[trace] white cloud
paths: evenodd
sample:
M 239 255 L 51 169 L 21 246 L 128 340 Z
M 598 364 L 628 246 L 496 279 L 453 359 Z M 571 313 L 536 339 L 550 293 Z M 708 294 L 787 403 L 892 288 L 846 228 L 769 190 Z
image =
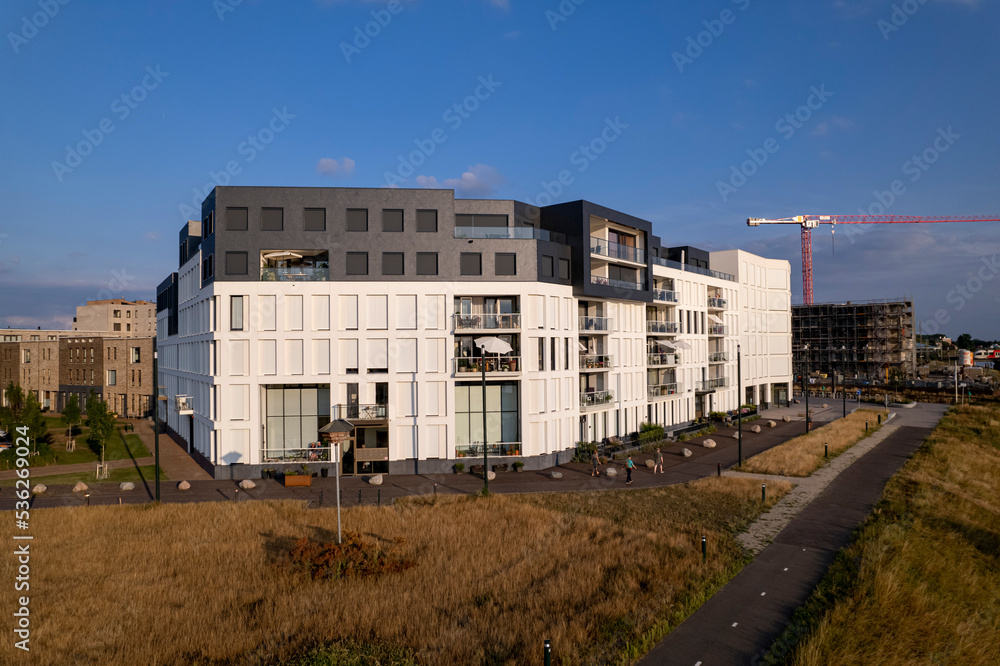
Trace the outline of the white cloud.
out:
M 154 231 L 149 231 L 144 235 L 144 239 L 150 241 L 156 241 L 160 240 L 160 234 Z
M 332 158 L 323 158 L 318 161 L 317 166 L 317 171 L 321 176 L 338 177 L 347 177 L 353 174 L 355 166 L 354 160 L 346 157 L 339 161 Z
M 485 197 L 491 195 L 497 187 L 505 183 L 505 179 L 494 167 L 483 164 L 477 164 L 470 167 L 457 178 L 450 178 L 440 182 L 434 176 L 416 176 L 416 182 L 419 187 L 428 188 L 434 188 L 441 187 L 455 190 L 457 194 L 474 197 Z
M 848 131 L 852 130 L 855 125 L 853 121 L 848 118 L 839 116 L 834 116 L 818 123 L 816 127 L 810 134 L 815 137 L 821 137 L 830 134 L 832 130 Z

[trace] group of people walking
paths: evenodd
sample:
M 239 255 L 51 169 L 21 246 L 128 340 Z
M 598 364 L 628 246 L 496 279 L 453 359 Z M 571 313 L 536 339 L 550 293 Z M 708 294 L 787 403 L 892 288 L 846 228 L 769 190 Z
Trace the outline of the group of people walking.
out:
M 652 474 L 663 473 L 663 454 L 660 448 L 656 448 L 653 459 L 654 463 Z M 630 454 L 624 464 L 626 472 L 626 485 L 632 484 L 632 473 L 636 466 Z M 592 477 L 600 476 L 600 467 L 601 463 L 600 456 L 595 448 L 592 458 Z

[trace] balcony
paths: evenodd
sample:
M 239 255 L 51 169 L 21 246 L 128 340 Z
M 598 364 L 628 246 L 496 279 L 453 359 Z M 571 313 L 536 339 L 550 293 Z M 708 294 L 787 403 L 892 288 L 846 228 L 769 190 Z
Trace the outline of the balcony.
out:
M 387 404 L 370 404 L 366 405 L 352 404 L 340 404 L 334 406 L 334 419 L 344 419 L 352 422 L 365 421 L 383 421 L 387 420 Z
M 724 336 L 728 335 L 728 328 L 726 325 L 718 324 L 714 324 L 708 327 L 708 336 Z
M 708 363 L 723 363 L 729 361 L 729 356 L 727 352 L 711 352 L 709 354 Z
M 678 354 L 672 353 L 649 353 L 647 356 L 647 366 L 651 367 L 674 366 L 679 362 L 679 358 Z
M 674 334 L 678 332 L 678 322 L 654 321 L 647 321 L 646 323 L 647 333 Z
M 485 370 L 487 374 L 506 373 L 515 373 L 520 371 L 520 357 L 512 356 L 489 356 L 487 355 L 485 359 Z M 481 357 L 469 357 L 467 358 L 458 358 L 454 359 L 455 374 L 481 374 L 483 370 Z
M 607 257 L 613 260 L 618 260 L 641 264 L 646 264 L 645 253 L 643 249 L 625 245 L 595 237 L 590 237 L 590 246 L 591 254 Z
M 715 378 L 696 382 L 695 387 L 696 391 L 703 392 L 712 391 L 719 388 L 724 388 L 728 387 L 729 383 L 728 377 L 723 377 L 719 378 Z
M 193 396 L 177 395 L 175 398 L 176 409 L 179 415 L 193 415 L 194 411 L 193 402 Z
M 682 264 L 679 262 L 658 257 L 651 257 L 654 264 L 669 268 L 691 272 L 704 275 L 715 278 L 735 282 L 736 280 L 735 276 L 727 273 L 693 266 L 686 264 Z
M 297 267 L 261 267 L 261 281 L 329 281 L 329 268 L 299 266 Z
M 591 275 L 591 284 L 613 287 L 619 289 L 625 289 L 639 291 L 644 290 L 644 285 L 641 283 L 637 283 L 619 280 L 596 275 Z
M 580 409 L 589 409 L 602 406 L 611 403 L 614 399 L 612 391 L 591 391 L 580 393 Z
M 454 314 L 454 325 L 456 331 L 475 330 L 519 330 L 521 325 L 520 314 Z
M 566 244 L 566 236 L 559 233 L 531 227 L 455 227 L 454 238 L 459 239 L 518 239 L 547 241 Z
M 727 308 L 728 304 L 728 300 L 718 297 L 709 297 L 707 304 L 708 309 L 722 310 Z
M 672 383 L 670 384 L 648 385 L 647 388 L 647 395 L 650 400 L 658 399 L 680 394 L 680 385 L 677 383 Z
M 332 447 L 317 444 L 304 449 L 263 449 L 261 452 L 261 462 L 330 462 L 334 459 L 331 453 Z
M 654 301 L 675 303 L 679 301 L 679 295 L 677 292 L 673 291 L 658 289 L 653 289 L 653 297 Z
M 581 354 L 579 357 L 579 367 L 582 372 L 594 370 L 598 371 L 610 369 L 614 366 L 614 361 L 612 356 L 606 355 L 587 355 Z
M 487 445 L 487 453 L 489 457 L 514 456 L 519 456 L 522 446 L 520 442 L 504 442 L 502 443 L 492 443 Z M 478 443 L 456 445 L 456 457 L 461 458 L 467 457 L 478 458 L 481 462 L 483 455 L 483 443 L 477 442 Z
M 579 330 L 584 331 L 607 332 L 613 328 L 613 320 L 609 318 L 601 317 L 579 316 Z

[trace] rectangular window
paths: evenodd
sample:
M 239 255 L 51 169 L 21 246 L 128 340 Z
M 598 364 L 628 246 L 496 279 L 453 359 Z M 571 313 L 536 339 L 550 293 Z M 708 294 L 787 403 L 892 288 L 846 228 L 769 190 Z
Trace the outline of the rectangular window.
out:
M 346 275 L 368 275 L 368 252 L 346 252 Z
M 404 275 L 404 253 L 391 253 L 387 252 L 382 254 L 382 275 Z
M 438 210 L 417 210 L 417 232 L 430 233 L 438 232 Z
M 542 256 L 541 273 L 542 277 L 550 278 L 554 276 L 554 259 L 552 256 L 544 255 Z
M 226 273 L 229 275 L 248 275 L 248 252 L 238 252 L 226 251 Z
M 131 358 L 130 356 L 131 363 L 141 363 L 141 347 L 132 347 L 131 350 Z
M 431 253 L 417 252 L 417 259 L 416 270 L 418 275 L 438 275 L 438 253 Z
M 455 384 L 455 394 L 456 443 L 462 445 L 481 443 L 485 440 L 491 443 L 515 443 L 520 441 L 519 428 L 519 388 L 517 382 L 490 383 L 487 387 L 485 411 L 487 430 L 485 439 L 483 431 L 483 417 L 482 390 L 479 384 Z
M 550 367 L 551 371 L 557 371 L 557 338 L 550 338 Z
M 545 365 L 544 359 L 545 353 L 545 338 L 538 338 L 538 350 L 537 369 L 540 371 L 544 371 Z
M 455 217 L 455 227 L 508 227 L 508 216 L 495 214 L 457 214 Z
M 107 370 L 107 386 L 116 386 L 116 370 Z
M 564 280 L 570 280 L 570 264 L 568 259 L 560 258 L 559 261 L 559 271 L 558 278 Z
M 564 369 L 569 371 L 570 367 L 570 338 L 565 338 L 564 351 Z
M 326 231 L 326 209 L 322 208 L 306 208 L 304 211 L 304 231 Z
M 244 330 L 243 318 L 244 310 L 243 296 L 231 296 L 231 330 L 238 331 Z
M 129 332 L 131 331 L 131 324 L 126 324 L 126 331 Z
M 364 232 L 368 231 L 368 209 L 347 209 L 346 214 L 346 230 L 353 232 Z
M 391 209 L 382 209 L 382 228 L 383 232 L 403 232 L 403 210 Z
M 23 351 L 23 363 L 30 363 L 31 357 L 30 350 L 26 349 L 24 350 Z
M 244 231 L 248 230 L 248 208 L 226 208 L 226 227 L 227 231 Z
M 131 318 L 131 311 L 126 311 L 126 318 Z
M 460 271 L 461 275 L 482 275 L 482 268 L 481 253 L 461 253 L 460 258 Z
M 498 276 L 512 276 L 516 275 L 516 253 L 496 253 L 495 258 L 495 274 Z
M 121 330 L 121 323 L 114 323 L 113 326 L 113 331 L 120 332 Z
M 113 313 L 113 317 L 116 318 L 121 318 L 121 310 L 114 310 Z
M 283 231 L 283 208 L 262 208 L 261 213 L 261 231 Z

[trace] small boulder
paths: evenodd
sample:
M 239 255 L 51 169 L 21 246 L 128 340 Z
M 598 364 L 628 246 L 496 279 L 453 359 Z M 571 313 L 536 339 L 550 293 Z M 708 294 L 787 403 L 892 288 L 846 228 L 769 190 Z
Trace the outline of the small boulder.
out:
M 769 420 L 767 423 L 768 427 L 772 428 L 776 427 L 776 422 L 772 420 Z
M 123 482 L 119 484 L 119 489 L 123 491 L 129 491 L 134 490 L 135 486 L 133 482 Z
M 702 442 L 702 446 L 709 449 L 714 448 L 718 445 L 717 444 L 714 439 L 706 439 Z
M 751 431 L 754 433 L 760 433 L 761 429 L 760 425 L 755 425 L 751 427 Z
M 731 436 L 735 439 L 740 439 L 740 434 L 738 431 Z
M 36 495 L 45 493 L 48 487 L 43 484 L 37 484 L 32 490 L 32 494 Z
M 691 457 L 694 453 L 689 449 L 685 447 L 685 448 L 682 449 L 681 454 L 685 457 Z
M 81 481 L 76 484 L 73 488 L 73 492 L 78 493 L 85 492 L 90 488 L 86 484 Z
M 550 478 L 555 479 L 559 479 L 563 478 L 563 474 L 561 472 L 557 471 L 552 471 L 549 475 Z
M 492 471 L 488 471 L 487 474 L 487 480 L 493 481 L 496 477 L 496 473 Z M 377 477 L 380 479 L 379 484 L 381 483 L 381 474 Z
M 651 459 L 647 459 L 649 460 L 646 460 L 644 464 L 645 464 L 646 468 L 651 469 L 655 467 L 655 462 Z
M 239 484 L 239 488 L 246 490 L 252 489 L 256 487 L 256 484 L 252 480 L 248 479 L 243 479 Z
M 608 467 L 606 471 L 606 475 L 610 477 L 618 476 L 618 472 L 616 468 L 612 467 Z
M 786 415 L 782 417 L 783 422 L 788 423 L 791 421 L 791 417 L 787 415 Z
M 182 480 L 177 486 L 178 490 L 183 490 L 185 491 L 190 489 L 191 487 L 190 483 L 185 480 Z
M 369 484 L 378 486 L 383 484 L 383 477 L 380 473 L 369 478 L 368 481 Z
M 828 404 L 826 403 L 825 403 L 821 406 L 825 409 L 828 408 Z

